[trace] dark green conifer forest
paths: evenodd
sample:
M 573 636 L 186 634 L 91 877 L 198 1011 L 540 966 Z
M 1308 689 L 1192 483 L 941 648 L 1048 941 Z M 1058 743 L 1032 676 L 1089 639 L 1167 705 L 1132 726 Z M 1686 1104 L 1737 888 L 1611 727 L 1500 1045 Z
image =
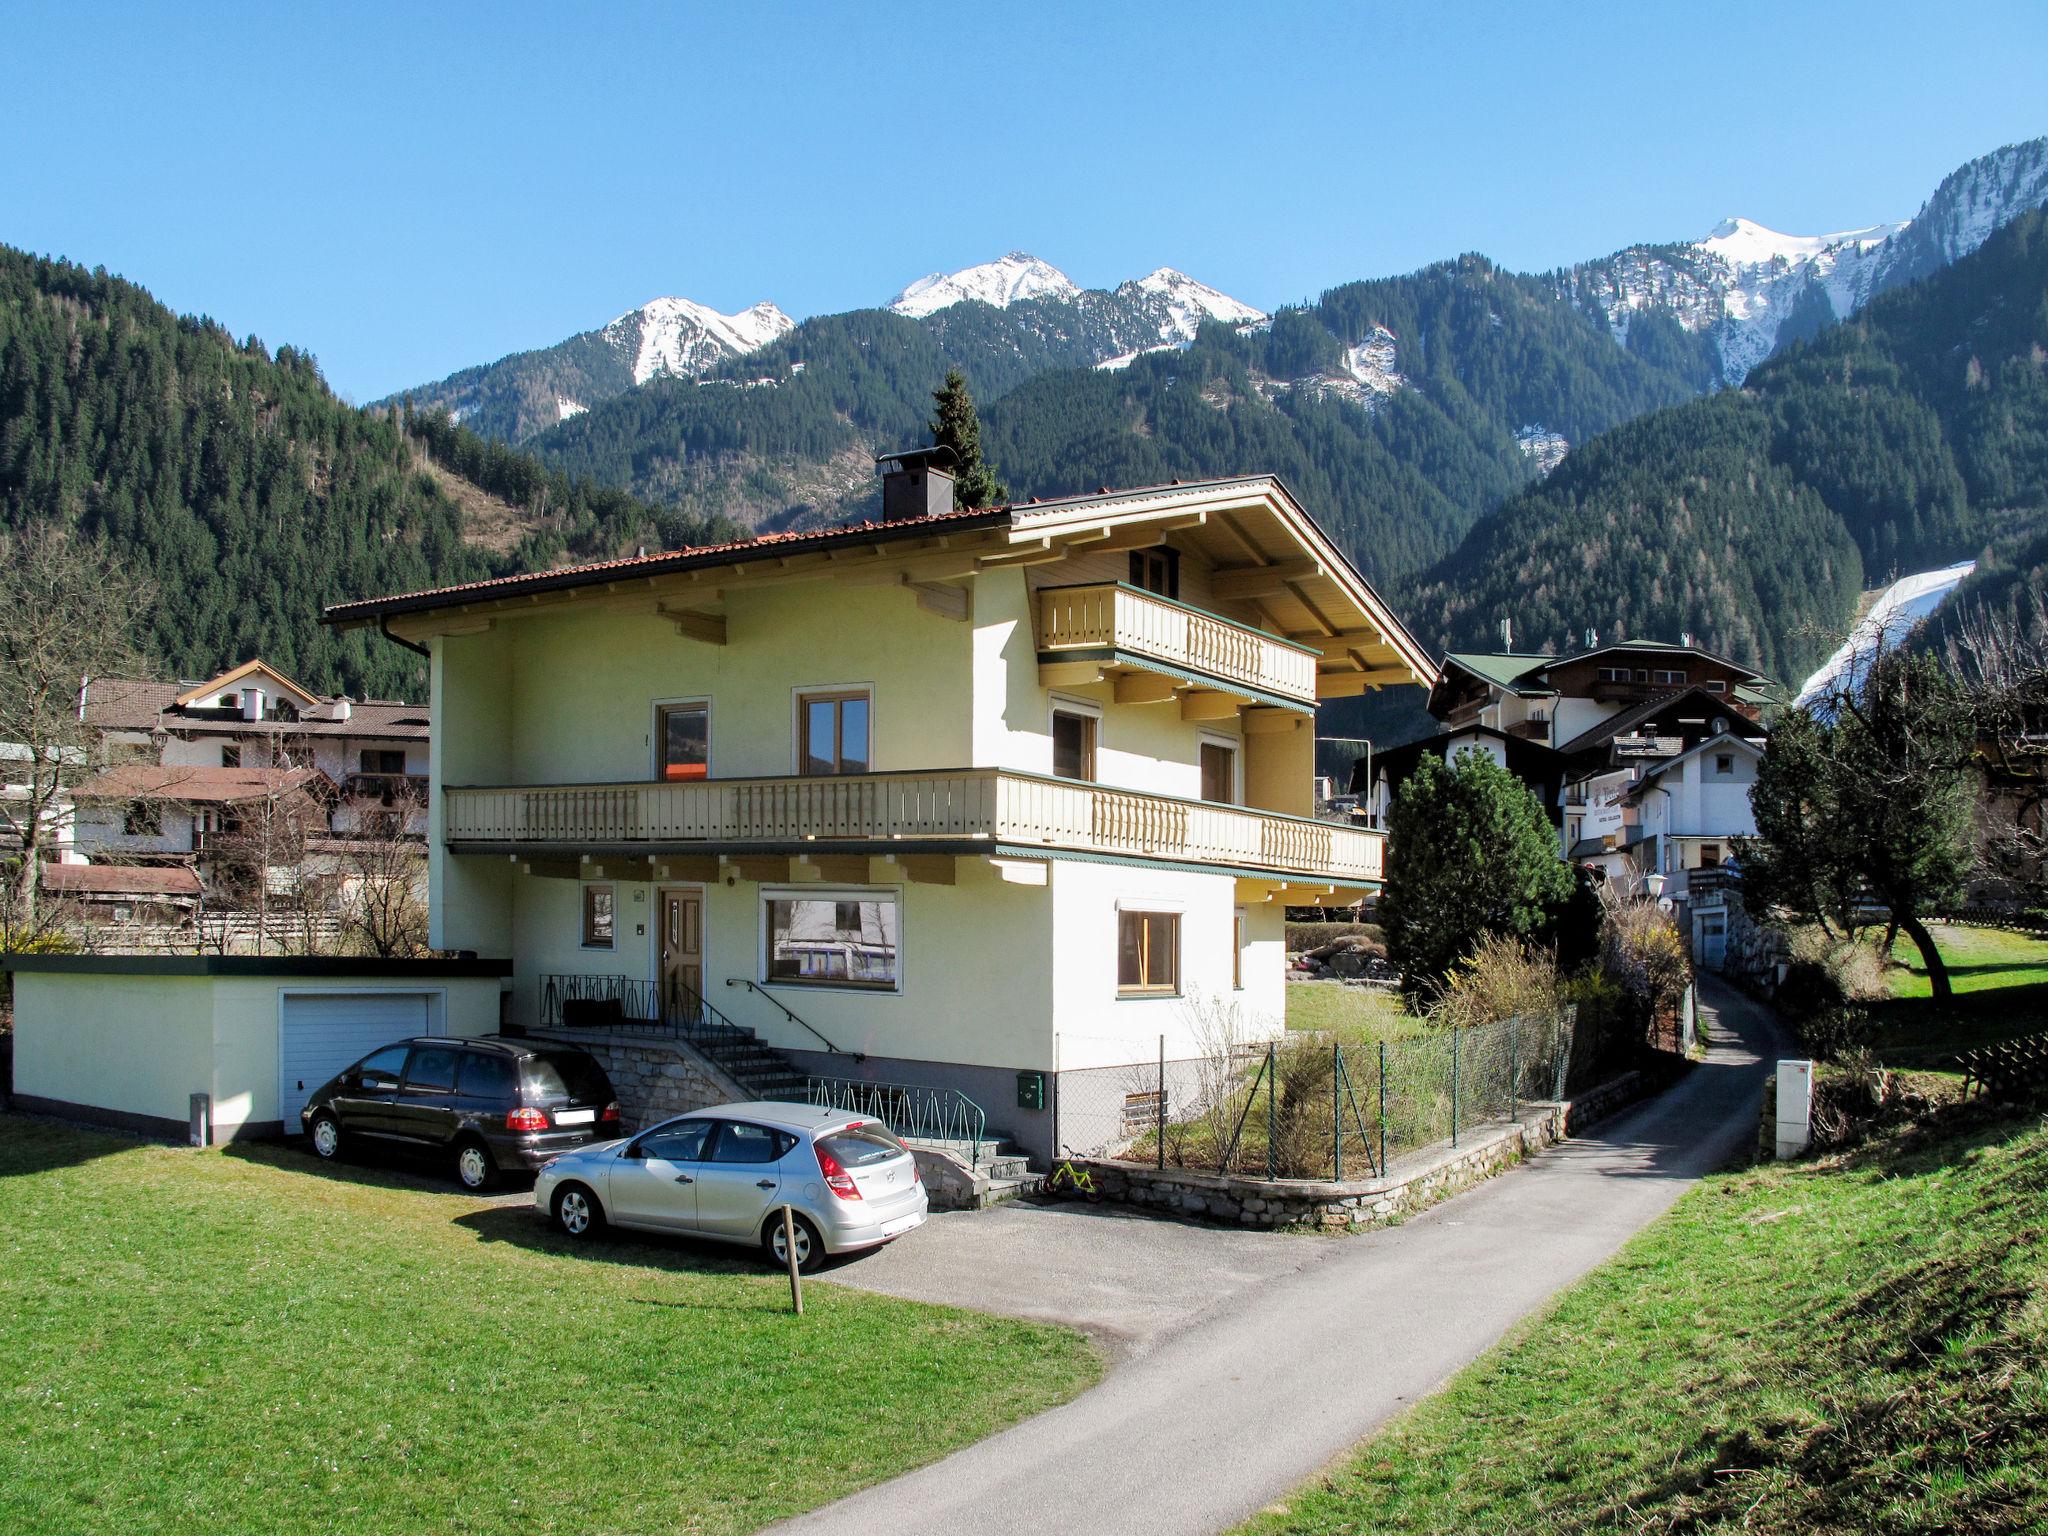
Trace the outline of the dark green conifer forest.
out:
M 704 522 L 647 507 L 621 491 L 575 486 L 521 454 L 434 419 L 358 410 L 335 398 L 309 354 L 234 336 L 209 319 L 176 316 L 139 287 L 105 273 L 0 247 L 0 529 L 55 518 L 89 536 L 100 535 L 161 592 L 141 638 L 168 676 L 202 677 L 258 653 L 311 688 L 423 699 L 422 660 L 365 632 L 335 633 L 317 623 L 321 606 L 347 597 L 447 584 L 650 542 L 701 537 Z M 489 544 L 470 542 L 483 510 L 493 514 Z

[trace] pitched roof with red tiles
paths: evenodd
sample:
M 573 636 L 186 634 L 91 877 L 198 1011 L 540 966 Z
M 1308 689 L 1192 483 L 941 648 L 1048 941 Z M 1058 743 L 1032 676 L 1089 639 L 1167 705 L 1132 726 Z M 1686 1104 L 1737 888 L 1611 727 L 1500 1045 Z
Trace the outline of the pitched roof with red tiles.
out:
M 185 803 L 229 803 L 261 799 L 302 789 L 323 778 L 316 770 L 177 766 L 156 764 L 126 764 L 112 767 L 75 788 L 74 797 L 79 800 L 155 800 Z
M 204 889 L 196 872 L 183 866 L 134 866 L 45 863 L 39 880 L 44 890 L 55 894 L 199 897 Z
M 735 541 L 631 556 L 335 604 L 324 609 L 322 622 L 348 624 L 412 609 L 444 606 L 473 594 L 492 597 L 578 586 L 621 575 L 649 576 L 706 566 L 741 563 L 760 551 L 780 555 L 816 548 L 879 542 L 949 530 L 1002 526 L 1011 520 L 1012 505 L 994 508 L 958 510 L 919 518 L 839 524 L 826 529 L 766 533 Z

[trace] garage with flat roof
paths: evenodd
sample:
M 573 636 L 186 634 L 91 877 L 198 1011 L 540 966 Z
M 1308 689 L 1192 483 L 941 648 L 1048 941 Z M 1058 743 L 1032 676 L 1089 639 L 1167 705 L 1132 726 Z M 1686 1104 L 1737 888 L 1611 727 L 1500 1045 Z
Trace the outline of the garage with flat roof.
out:
M 320 1083 L 384 1043 L 416 1035 L 480 1035 L 498 1030 L 509 960 L 143 955 L 0 955 L 0 970 L 12 973 L 14 990 L 14 1107 L 185 1139 L 196 1127 L 207 1142 L 298 1132 L 298 1111 Z

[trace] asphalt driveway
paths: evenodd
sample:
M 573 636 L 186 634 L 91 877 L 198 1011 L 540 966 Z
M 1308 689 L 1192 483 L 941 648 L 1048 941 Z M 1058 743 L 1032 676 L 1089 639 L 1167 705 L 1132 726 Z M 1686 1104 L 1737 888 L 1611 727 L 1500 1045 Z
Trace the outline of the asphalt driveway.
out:
M 1213 1228 L 1147 1217 L 1110 1204 L 1016 1202 L 983 1212 L 936 1212 L 916 1234 L 870 1255 L 833 1266 L 819 1279 L 890 1295 L 1078 1326 L 1091 1333 L 1121 1361 L 1249 1290 L 1317 1264 L 1342 1239 Z
M 1345 1240 L 1227 1232 L 1104 1214 L 1104 1208 L 1032 1208 L 935 1220 L 911 1242 L 832 1272 L 833 1282 L 1077 1323 L 1122 1343 L 1121 1360 L 1100 1385 L 1067 1404 L 921 1469 L 776 1528 L 841 1536 L 956 1536 L 956 1532 L 1173 1536 L 1225 1530 L 1293 1489 L 1478 1356 L 1515 1321 L 1606 1258 L 1756 1135 L 1758 1094 L 1778 1042 L 1773 1020 L 1759 1007 L 1710 978 L 1701 983 L 1702 1013 L 1715 1041 L 1707 1062 L 1670 1091 L 1399 1227 Z

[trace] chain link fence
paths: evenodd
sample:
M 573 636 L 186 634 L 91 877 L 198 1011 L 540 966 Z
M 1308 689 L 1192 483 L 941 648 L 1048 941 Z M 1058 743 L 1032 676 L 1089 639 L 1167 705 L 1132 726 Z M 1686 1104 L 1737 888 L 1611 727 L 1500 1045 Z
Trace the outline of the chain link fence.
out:
M 1642 1032 L 1568 1008 L 1552 1016 L 1513 1018 L 1463 1029 L 1442 1028 L 1400 1041 L 1348 1043 L 1311 1033 L 1191 1057 L 1169 1058 L 1163 1040 L 1154 1061 L 1061 1070 L 1055 1081 L 1056 1138 L 1061 1156 L 1106 1157 L 1252 1177 L 1343 1180 L 1375 1176 L 1403 1157 L 1443 1142 L 1454 1146 L 1483 1127 L 1509 1121 L 1531 1102 L 1567 1099 L 1634 1066 L 1643 1049 Z

